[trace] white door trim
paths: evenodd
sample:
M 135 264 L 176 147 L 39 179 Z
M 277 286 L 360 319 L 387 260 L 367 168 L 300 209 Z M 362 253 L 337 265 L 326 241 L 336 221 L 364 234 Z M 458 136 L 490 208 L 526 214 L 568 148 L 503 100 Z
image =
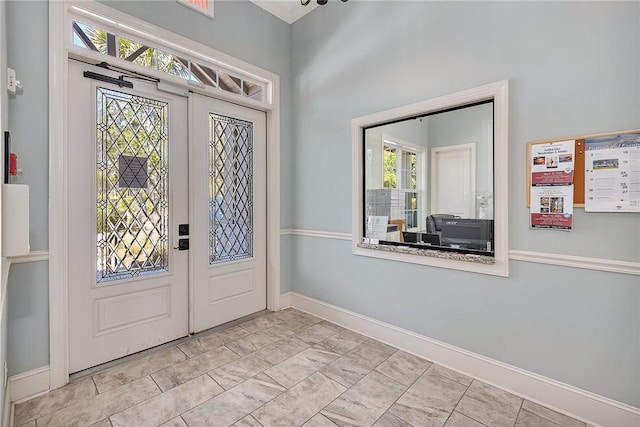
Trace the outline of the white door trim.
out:
M 67 236 L 69 231 L 67 205 L 68 190 L 67 185 L 68 171 L 66 138 L 67 132 L 67 72 L 68 52 L 65 45 L 67 14 L 70 1 L 49 2 L 49 196 L 49 278 L 50 388 L 55 389 L 67 384 L 69 379 L 68 354 L 68 243 Z M 280 81 L 279 76 L 195 42 L 189 42 L 190 48 L 212 58 L 221 58 L 229 65 L 250 71 L 271 81 L 273 85 L 271 106 L 263 109 L 267 116 L 267 309 L 272 310 L 280 309 L 280 96 Z M 134 26 L 141 21 L 103 5 L 86 1 L 93 8 L 103 11 L 105 15 L 114 16 L 121 22 Z M 185 38 L 146 23 L 145 30 L 157 32 L 164 39 L 180 45 L 184 43 Z M 256 108 L 255 103 L 247 103 L 247 107 Z M 243 99 L 236 99 L 237 103 L 243 105 Z

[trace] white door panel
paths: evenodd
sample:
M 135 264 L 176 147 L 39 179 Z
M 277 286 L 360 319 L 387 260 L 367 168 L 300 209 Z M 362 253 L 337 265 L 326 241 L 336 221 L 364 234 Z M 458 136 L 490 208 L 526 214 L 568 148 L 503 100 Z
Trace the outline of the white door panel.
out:
M 264 113 L 193 93 L 191 100 L 190 150 L 191 250 L 191 332 L 198 332 L 258 311 L 266 308 L 266 118 Z
M 444 147 L 433 148 L 431 156 L 432 167 L 431 190 L 431 213 L 442 214 L 451 214 L 466 218 L 475 218 L 475 160 L 475 143 L 470 144 L 463 144 Z
M 114 72 L 69 60 L 69 87 L 68 162 L 71 168 L 68 172 L 69 250 L 69 364 L 71 373 L 187 335 L 188 331 L 188 251 L 176 251 L 178 223 L 188 223 L 187 99 L 158 92 L 152 83 L 135 81 L 133 90 L 82 77 L 85 70 L 118 78 Z

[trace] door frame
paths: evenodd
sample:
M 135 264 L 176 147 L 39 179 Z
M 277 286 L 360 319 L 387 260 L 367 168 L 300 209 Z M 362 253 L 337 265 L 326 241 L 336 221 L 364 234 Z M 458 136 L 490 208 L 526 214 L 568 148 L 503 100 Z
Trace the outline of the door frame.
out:
M 266 112 L 267 125 L 267 309 L 273 311 L 280 310 L 281 275 L 280 262 L 280 79 L 278 75 L 133 17 L 104 5 L 89 0 L 66 0 L 57 2 L 49 2 L 49 312 L 50 349 L 49 376 L 49 390 L 65 386 L 69 380 L 68 311 L 68 234 L 69 230 L 68 215 L 68 196 L 67 127 L 68 95 L 67 91 L 68 63 L 70 55 L 79 56 L 68 48 L 66 41 L 69 37 L 69 9 L 75 6 L 111 18 L 132 28 L 142 28 L 161 39 L 179 46 L 189 46 L 190 50 L 209 58 L 213 58 L 239 70 L 243 70 L 269 82 L 267 98 L 271 104 L 261 103 L 219 90 L 201 90 L 203 94 Z M 109 57 L 109 61 L 116 63 L 118 58 Z M 147 70 L 146 74 L 153 75 L 155 70 Z

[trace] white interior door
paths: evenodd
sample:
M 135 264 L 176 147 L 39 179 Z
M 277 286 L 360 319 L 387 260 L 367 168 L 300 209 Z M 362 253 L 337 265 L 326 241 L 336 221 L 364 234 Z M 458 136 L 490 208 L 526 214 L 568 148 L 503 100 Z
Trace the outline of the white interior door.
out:
M 190 105 L 190 159 L 191 241 L 191 331 L 197 332 L 266 308 L 266 120 L 265 113 L 193 93 Z
M 83 77 L 84 70 L 116 78 L 120 75 L 70 59 L 69 66 L 68 164 L 72 166 L 68 172 L 69 264 L 69 369 L 74 372 L 187 335 L 188 331 L 188 251 L 178 250 L 178 223 L 188 223 L 188 189 L 187 98 L 158 92 L 154 84 L 134 80 L 134 89 L 121 88 L 116 85 Z
M 476 157 L 475 152 L 475 143 L 433 148 L 431 152 L 431 213 L 440 214 L 451 214 L 466 218 L 475 218 L 476 181 L 475 174 Z

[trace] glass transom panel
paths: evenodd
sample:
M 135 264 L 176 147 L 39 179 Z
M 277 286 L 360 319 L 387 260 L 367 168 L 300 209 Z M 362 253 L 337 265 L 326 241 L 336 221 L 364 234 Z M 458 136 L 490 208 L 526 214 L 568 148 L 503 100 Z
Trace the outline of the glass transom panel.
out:
M 214 68 L 191 60 L 183 56 L 167 52 L 157 46 L 149 45 L 120 34 L 115 33 L 75 20 L 72 23 L 72 42 L 74 46 L 90 50 L 101 54 L 119 58 L 147 68 L 153 69 L 179 77 L 196 86 L 217 88 L 224 91 L 233 93 L 265 103 L 266 87 L 264 83 L 252 81 L 218 68 Z
M 216 264 L 253 257 L 253 123 L 216 114 L 210 112 L 209 133 L 209 263 Z
M 102 282 L 129 278 L 147 274 L 166 272 L 169 268 L 168 249 L 168 103 L 104 88 L 97 88 L 96 135 L 97 149 L 96 188 L 97 234 L 97 281 Z

